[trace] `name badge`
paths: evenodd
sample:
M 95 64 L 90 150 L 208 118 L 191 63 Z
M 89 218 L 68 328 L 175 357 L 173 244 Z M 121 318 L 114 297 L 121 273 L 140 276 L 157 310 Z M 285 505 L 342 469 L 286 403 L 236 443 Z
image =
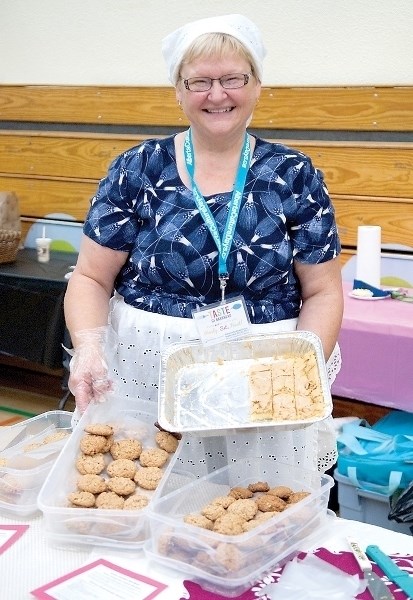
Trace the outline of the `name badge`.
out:
M 250 326 L 250 322 L 244 299 L 241 297 L 237 297 L 230 300 L 221 302 L 195 310 L 192 314 L 200 339 L 204 345 L 209 345 L 243 336 L 248 332 Z

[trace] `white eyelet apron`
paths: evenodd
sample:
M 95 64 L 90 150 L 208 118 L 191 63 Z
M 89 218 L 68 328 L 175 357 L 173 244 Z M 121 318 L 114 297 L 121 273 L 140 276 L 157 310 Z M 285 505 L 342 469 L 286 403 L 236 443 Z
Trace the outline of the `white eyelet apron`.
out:
M 111 327 L 112 343 L 108 344 L 107 357 L 110 370 L 109 376 L 113 377 L 116 393 L 121 397 L 133 398 L 154 401 L 158 401 L 158 384 L 162 352 L 170 343 L 183 342 L 198 339 L 196 327 L 193 320 L 155 314 L 137 309 L 125 303 L 120 294 L 115 294 L 110 303 L 109 323 Z M 332 416 L 318 423 L 287 430 L 276 430 L 270 427 L 264 428 L 254 428 L 255 432 L 260 429 L 259 439 L 260 447 L 278 460 L 310 470 L 318 470 L 324 472 L 337 461 L 336 437 Z M 295 331 L 297 318 L 263 325 L 251 325 L 253 334 Z M 327 364 L 328 378 L 331 385 L 341 366 L 340 350 L 337 345 Z M 243 432 L 237 435 L 238 440 L 251 433 Z M 245 452 L 250 452 L 251 440 L 248 440 Z M 196 435 L 191 442 L 200 444 Z M 188 439 L 190 444 L 192 434 L 188 434 Z M 240 455 L 237 447 L 237 456 L 239 461 Z

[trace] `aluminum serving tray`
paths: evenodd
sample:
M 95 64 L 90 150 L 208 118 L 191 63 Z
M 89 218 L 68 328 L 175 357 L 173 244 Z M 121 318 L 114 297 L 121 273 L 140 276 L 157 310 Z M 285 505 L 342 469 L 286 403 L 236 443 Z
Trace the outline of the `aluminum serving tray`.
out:
M 304 330 L 290 333 L 251 336 L 206 347 L 197 341 L 170 345 L 163 353 L 160 382 L 160 394 L 158 408 L 158 420 L 161 426 L 170 431 L 188 432 L 195 431 L 205 431 L 253 427 L 278 427 L 297 426 L 322 420 L 332 413 L 332 400 L 321 342 L 315 334 Z M 251 406 L 248 376 L 248 370 L 253 362 L 278 359 L 291 354 L 301 356 L 309 351 L 314 353 L 318 369 L 324 405 L 322 415 L 302 420 L 251 420 L 250 410 Z

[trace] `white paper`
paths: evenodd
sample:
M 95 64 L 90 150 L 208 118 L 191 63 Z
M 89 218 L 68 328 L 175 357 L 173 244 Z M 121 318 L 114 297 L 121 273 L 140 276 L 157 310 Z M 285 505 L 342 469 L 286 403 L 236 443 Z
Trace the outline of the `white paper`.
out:
M 357 252 L 356 279 L 364 282 L 371 286 L 379 288 L 381 276 L 381 226 L 359 226 L 357 236 Z
M 32 594 L 39 598 L 52 598 L 56 600 L 90 600 L 94 599 L 99 600 L 131 600 L 145 600 L 152 599 L 166 589 L 166 585 L 139 574 L 124 569 L 114 564 L 102 561 L 103 564 L 95 564 L 89 570 L 87 567 L 68 574 L 59 581 L 53 582 L 41 588 L 32 591 Z

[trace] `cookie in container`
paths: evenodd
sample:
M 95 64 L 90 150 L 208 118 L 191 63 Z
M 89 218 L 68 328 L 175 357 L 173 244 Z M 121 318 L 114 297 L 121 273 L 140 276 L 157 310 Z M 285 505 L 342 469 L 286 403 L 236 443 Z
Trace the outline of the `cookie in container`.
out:
M 7 427 L 0 427 L 0 514 L 5 514 L 9 516 L 28 517 L 38 513 L 37 500 L 39 492 L 52 466 L 71 434 L 71 412 L 55 410 L 46 412 L 11 426 Z
M 209 473 L 167 494 L 159 494 L 149 509 L 151 535 L 145 546 L 145 551 L 149 557 L 160 563 L 179 571 L 187 577 L 198 582 L 207 590 L 229 597 L 238 596 L 277 565 L 281 565 L 295 555 L 309 540 L 315 541 L 326 525 L 328 500 L 333 481 L 331 476 L 304 470 L 298 467 L 260 456 L 246 458 Z M 175 464 L 180 461 L 178 455 Z
M 299 331 L 289 333 L 251 336 L 206 347 L 199 342 L 171 344 L 163 353 L 160 383 L 159 422 L 167 430 L 183 432 L 221 430 L 254 427 L 297 427 L 325 419 L 332 412 L 332 400 L 323 351 L 319 338 L 311 332 Z
M 104 404 L 90 405 L 75 428 L 68 444 L 49 474 L 39 494 L 38 505 L 42 512 L 45 535 L 52 544 L 62 546 L 97 545 L 127 549 L 140 548 L 147 539 L 149 532 L 147 509 L 156 494 L 159 483 L 168 473 L 174 453 L 179 446 L 179 439 L 166 432 L 162 432 L 155 425 L 157 419 L 155 403 L 120 398 L 113 395 Z

